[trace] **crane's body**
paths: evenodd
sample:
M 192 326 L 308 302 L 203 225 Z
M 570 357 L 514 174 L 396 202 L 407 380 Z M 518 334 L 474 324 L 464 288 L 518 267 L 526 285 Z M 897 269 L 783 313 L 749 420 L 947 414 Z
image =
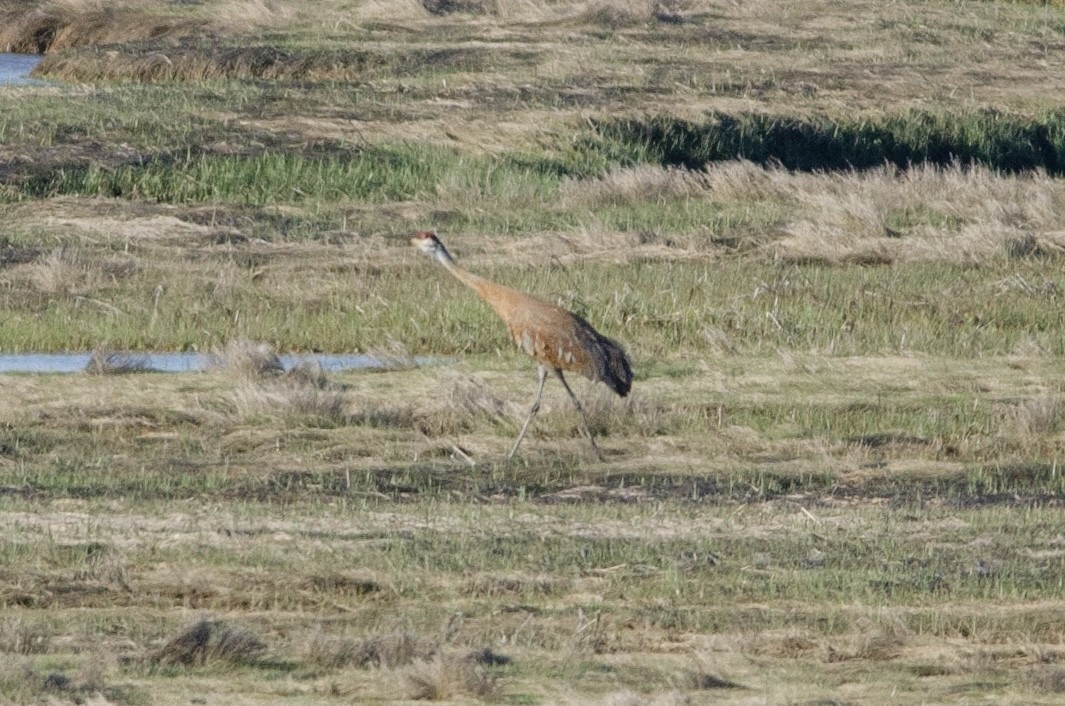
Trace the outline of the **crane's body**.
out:
M 566 389 L 581 417 L 583 429 L 597 455 L 601 455 L 587 424 L 582 407 L 563 376 L 563 371 L 577 372 L 590 379 L 603 382 L 621 396 L 628 395 L 632 381 L 631 365 L 623 348 L 616 342 L 599 333 L 584 319 L 558 306 L 480 277 L 457 265 L 435 233 L 426 231 L 418 233 L 411 239 L 413 243 L 444 266 L 450 273 L 473 290 L 492 307 L 506 325 L 516 344 L 539 363 L 539 385 L 531 410 L 508 456 L 514 455 L 532 419 L 538 411 L 547 371 L 552 370 Z

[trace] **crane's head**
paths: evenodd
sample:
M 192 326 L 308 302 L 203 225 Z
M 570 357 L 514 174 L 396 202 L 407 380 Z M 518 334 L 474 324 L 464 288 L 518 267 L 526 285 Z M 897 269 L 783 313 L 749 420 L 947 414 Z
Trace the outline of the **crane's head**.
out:
M 411 243 L 416 246 L 420 250 L 435 259 L 442 260 L 448 260 L 452 259 L 435 231 L 423 231 L 414 234 L 411 239 Z

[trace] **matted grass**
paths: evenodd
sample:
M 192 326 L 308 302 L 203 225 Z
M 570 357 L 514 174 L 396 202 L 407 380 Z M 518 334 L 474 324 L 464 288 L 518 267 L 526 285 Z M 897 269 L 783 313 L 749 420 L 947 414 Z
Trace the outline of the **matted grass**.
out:
M 148 381 L 84 376 L 6 378 L 4 388 L 26 402 L 4 413 L 4 564 L 22 569 L 2 580 L 10 620 L 4 645 L 35 671 L 3 688 L 29 699 L 52 672 L 76 683 L 90 643 L 117 661 L 96 670 L 102 693 L 166 703 L 172 688 L 213 693 L 221 677 L 251 701 L 311 694 L 322 700 L 413 697 L 558 700 L 576 692 L 586 701 L 628 689 L 635 698 L 745 699 L 747 690 L 825 698 L 852 672 L 865 675 L 857 696 L 871 699 L 887 685 L 905 702 L 990 682 L 1002 700 L 1019 703 L 1053 690 L 1063 565 L 1055 533 L 1062 489 L 1058 468 L 1040 459 L 1061 456 L 1061 417 L 1045 400 L 1062 398 L 1061 368 L 1044 360 L 842 359 L 808 356 L 801 372 L 771 359 L 726 358 L 719 383 L 698 371 L 644 379 L 629 410 L 592 407 L 609 463 L 591 463 L 560 390 L 549 390 L 545 414 L 520 462 L 499 464 L 521 415 L 484 416 L 474 408 L 423 403 L 454 374 L 440 369 L 341 376 L 353 416 L 341 426 L 321 426 L 315 415 L 275 417 L 234 404 L 244 383 L 224 373 L 148 376 Z M 463 375 L 488 376 L 498 395 L 525 398 L 532 376 L 479 365 Z M 740 687 L 717 692 L 719 680 Z

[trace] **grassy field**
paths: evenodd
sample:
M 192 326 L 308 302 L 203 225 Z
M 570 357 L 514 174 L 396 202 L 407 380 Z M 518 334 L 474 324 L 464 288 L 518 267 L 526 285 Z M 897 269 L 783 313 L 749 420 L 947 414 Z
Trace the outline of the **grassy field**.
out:
M 218 351 L 221 363 L 206 373 L 0 375 L 0 703 L 197 704 L 501 703 L 506 704 L 1053 704 L 1065 701 L 1065 537 L 1065 269 L 1065 11 L 1059 3 L 983 1 L 801 2 L 442 0 L 119 2 L 0 2 L 0 49 L 44 52 L 36 86 L 0 88 L 0 351 Z M 544 408 L 514 462 L 504 460 L 534 391 L 535 372 L 485 305 L 409 245 L 410 232 L 435 227 L 459 261 L 480 274 L 566 305 L 627 346 L 637 378 L 628 399 L 575 379 L 606 460 L 596 461 L 562 390 L 549 383 Z M 277 372 L 274 351 L 373 352 L 389 369 L 326 374 L 310 367 Z

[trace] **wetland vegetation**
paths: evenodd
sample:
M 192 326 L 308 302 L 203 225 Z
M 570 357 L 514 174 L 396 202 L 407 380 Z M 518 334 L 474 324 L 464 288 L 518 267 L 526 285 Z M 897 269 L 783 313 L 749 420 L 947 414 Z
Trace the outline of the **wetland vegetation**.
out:
M 1065 550 L 1060 517 L 1065 490 L 1065 121 L 1065 11 L 1059 3 L 987 1 L 797 2 L 495 0 L 96 2 L 0 2 L 0 50 L 43 52 L 35 85 L 0 88 L 0 351 L 213 351 L 224 363 L 200 374 L 0 375 L 0 703 L 230 703 L 786 704 L 1059 703 L 1065 690 Z M 637 377 L 629 399 L 577 380 L 607 462 L 592 459 L 565 394 L 549 383 L 544 408 L 515 462 L 502 461 L 534 390 L 535 373 L 488 308 L 412 250 L 407 236 L 434 227 L 473 271 L 567 306 L 628 347 Z M 387 371 L 278 370 L 273 352 L 367 353 L 394 363 Z M 443 356 L 442 364 L 417 366 L 413 356 Z

